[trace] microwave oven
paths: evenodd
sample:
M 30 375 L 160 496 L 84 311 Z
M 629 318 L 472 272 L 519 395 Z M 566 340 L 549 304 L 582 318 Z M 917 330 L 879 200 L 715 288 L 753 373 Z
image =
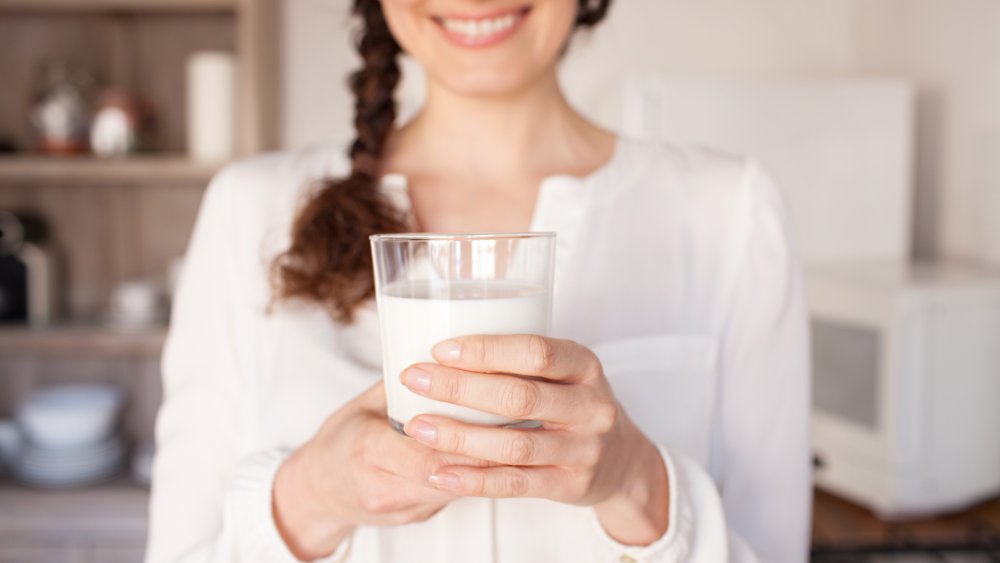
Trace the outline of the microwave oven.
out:
M 973 267 L 938 263 L 905 264 L 892 262 L 808 267 L 806 277 L 812 332 L 813 382 L 813 433 L 816 486 L 865 505 L 887 519 L 957 510 L 1000 492 L 1000 274 Z

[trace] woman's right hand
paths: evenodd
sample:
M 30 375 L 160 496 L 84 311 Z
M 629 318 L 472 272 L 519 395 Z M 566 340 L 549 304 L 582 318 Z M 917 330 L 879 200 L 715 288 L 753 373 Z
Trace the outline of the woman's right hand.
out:
M 273 489 L 273 511 L 278 530 L 294 555 L 305 561 L 329 555 L 359 525 L 394 526 L 427 520 L 457 496 L 429 486 L 428 479 L 439 467 L 456 464 L 483 466 L 485 462 L 451 454 L 440 453 L 398 433 L 390 427 L 386 418 L 386 403 L 383 383 L 379 382 L 327 418 L 316 434 L 287 458 L 277 472 Z

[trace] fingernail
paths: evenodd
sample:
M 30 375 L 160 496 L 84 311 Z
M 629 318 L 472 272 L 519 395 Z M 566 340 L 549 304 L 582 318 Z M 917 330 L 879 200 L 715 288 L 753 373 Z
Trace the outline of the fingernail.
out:
M 436 473 L 431 475 L 429 479 L 431 484 L 437 487 L 445 489 L 457 489 L 461 484 L 461 477 L 454 473 L 444 472 L 442 473 Z
M 446 340 L 439 343 L 433 347 L 432 352 L 435 357 L 448 360 L 456 361 L 460 359 L 461 353 L 461 344 L 456 340 Z
M 436 441 L 437 432 L 436 427 L 422 420 L 412 420 L 406 425 L 406 430 L 409 435 L 419 441 L 432 444 Z
M 411 390 L 419 392 L 428 392 L 430 385 L 430 374 L 422 369 L 415 367 L 410 367 L 403 373 L 403 383 Z

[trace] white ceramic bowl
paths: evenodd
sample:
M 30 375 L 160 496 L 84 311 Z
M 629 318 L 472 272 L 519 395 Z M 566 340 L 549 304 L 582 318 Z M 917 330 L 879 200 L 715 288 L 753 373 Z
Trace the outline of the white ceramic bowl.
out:
M 17 421 L 29 443 L 46 448 L 62 448 L 83 446 L 101 441 L 112 434 L 124 397 L 120 388 L 109 385 L 63 385 L 40 389 L 30 394 L 17 410 Z

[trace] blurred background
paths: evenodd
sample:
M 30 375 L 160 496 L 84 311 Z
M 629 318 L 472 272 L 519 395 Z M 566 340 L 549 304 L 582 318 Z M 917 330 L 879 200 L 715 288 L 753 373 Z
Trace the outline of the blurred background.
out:
M 993 0 L 618 0 L 604 26 L 575 38 L 561 73 L 570 99 L 596 121 L 632 135 L 700 143 L 754 155 L 773 171 L 788 196 L 806 269 L 813 331 L 815 469 L 814 561 L 1000 561 L 1000 50 L 1000 2 Z M 349 140 L 352 104 L 343 77 L 357 62 L 350 46 L 349 0 L 0 0 L 0 452 L 0 562 L 139 562 L 144 549 L 152 427 L 160 395 L 158 365 L 172 289 L 205 185 L 225 162 L 263 151 Z M 420 107 L 423 81 L 419 68 L 407 63 L 399 96 L 404 120 Z

